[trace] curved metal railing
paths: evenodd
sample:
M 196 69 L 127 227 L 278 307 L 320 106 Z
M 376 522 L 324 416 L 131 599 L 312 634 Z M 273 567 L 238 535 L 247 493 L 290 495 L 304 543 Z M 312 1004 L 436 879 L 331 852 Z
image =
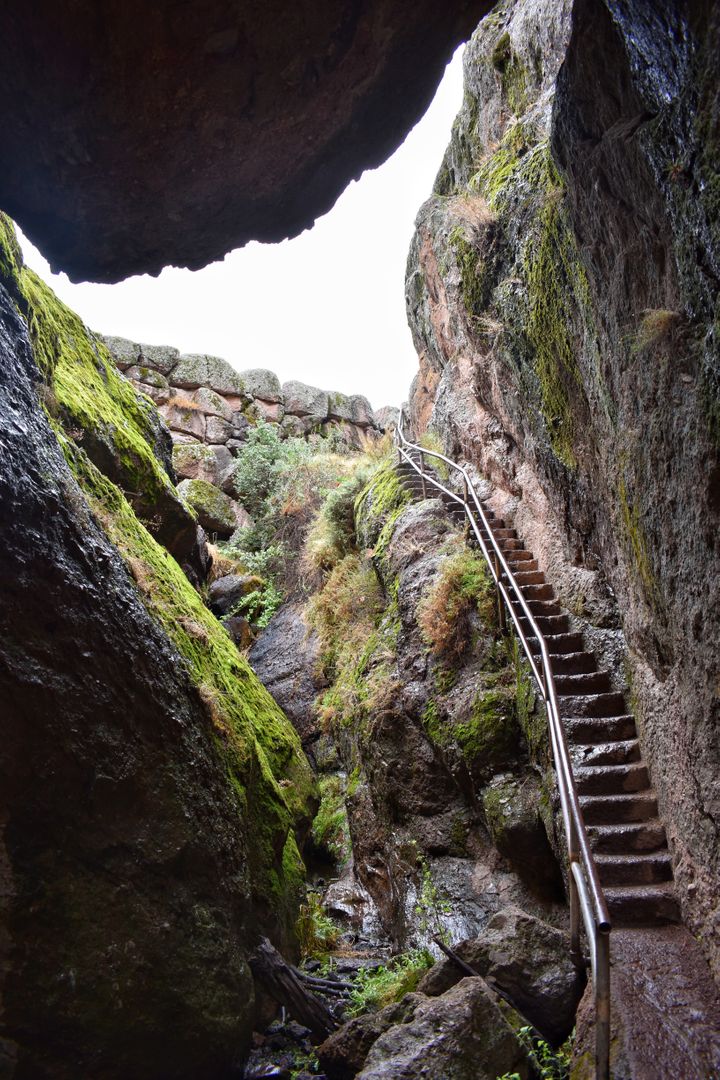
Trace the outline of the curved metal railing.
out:
M 611 924 L 595 861 L 590 847 L 559 709 L 547 644 L 495 538 L 475 488 L 465 469 L 444 455 L 410 442 L 404 434 L 404 415 L 402 411 L 394 435 L 400 461 L 405 460 L 421 478 L 423 495 L 430 484 L 464 509 L 471 529 L 490 570 L 497 589 L 499 618 L 503 626 L 505 611 L 509 614 L 546 708 L 568 851 L 568 885 L 570 906 L 571 944 L 574 959 L 578 962 L 581 956 L 580 925 L 584 925 L 589 946 L 596 1015 L 596 1080 L 606 1080 L 609 1076 L 610 1002 L 609 939 Z M 425 456 L 442 461 L 462 479 L 463 496 L 452 490 L 425 468 Z M 537 638 L 539 655 L 535 654 L 529 645 L 529 637 Z M 530 634 L 526 633 L 521 624 L 518 608 L 530 627 Z

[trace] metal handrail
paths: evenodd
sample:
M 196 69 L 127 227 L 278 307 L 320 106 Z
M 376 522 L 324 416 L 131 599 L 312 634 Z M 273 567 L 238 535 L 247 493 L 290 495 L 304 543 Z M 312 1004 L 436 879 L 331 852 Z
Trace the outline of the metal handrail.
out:
M 596 1023 L 595 1071 L 597 1080 L 609 1080 L 610 1010 L 610 979 L 609 938 L 611 923 L 596 864 L 590 847 L 559 709 L 547 644 L 494 536 L 473 483 L 465 469 L 444 455 L 410 442 L 404 434 L 404 413 L 402 409 L 395 432 L 395 442 L 400 461 L 405 460 L 421 477 L 423 496 L 429 483 L 463 508 L 495 583 L 498 596 L 498 611 L 500 622 L 504 627 L 504 606 L 511 618 L 546 707 L 568 851 L 568 885 L 570 905 L 571 949 L 576 963 L 581 956 L 580 923 L 584 925 L 589 945 L 595 1003 Z M 436 476 L 425 470 L 425 455 L 442 461 L 462 477 L 463 497 L 446 487 Z M 530 636 L 537 638 L 540 655 L 539 667 L 520 622 L 517 607 L 530 625 Z M 420 466 L 412 457 L 413 451 L 420 457 Z M 478 525 L 478 519 L 485 533 L 484 537 Z

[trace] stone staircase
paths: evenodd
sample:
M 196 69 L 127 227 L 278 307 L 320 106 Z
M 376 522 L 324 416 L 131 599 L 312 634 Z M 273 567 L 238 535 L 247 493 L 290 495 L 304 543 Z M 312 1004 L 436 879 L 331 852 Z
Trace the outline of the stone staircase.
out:
M 663 825 L 658 816 L 657 800 L 640 749 L 634 717 L 628 712 L 624 693 L 613 689 L 609 672 L 599 670 L 594 654 L 585 648 L 582 634 L 571 630 L 568 614 L 561 609 L 532 552 L 506 523 L 483 506 L 488 523 L 546 643 L 550 655 L 560 711 L 564 723 L 582 810 L 611 918 L 615 926 L 654 925 L 679 921 L 679 909 L 672 880 L 672 866 Z M 406 461 L 397 466 L 398 476 L 416 499 L 424 498 L 422 480 Z M 441 497 L 448 514 L 460 525 L 466 521 L 465 511 L 453 500 L 426 483 L 427 497 Z M 530 625 L 523 615 L 519 620 L 534 652 L 540 653 L 538 638 L 530 636 Z

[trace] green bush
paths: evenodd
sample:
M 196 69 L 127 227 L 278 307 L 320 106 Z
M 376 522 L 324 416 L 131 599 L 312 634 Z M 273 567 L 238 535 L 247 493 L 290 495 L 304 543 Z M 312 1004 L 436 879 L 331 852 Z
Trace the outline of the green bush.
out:
M 414 991 L 424 974 L 434 964 L 434 959 L 427 949 L 418 949 L 401 955 L 390 962 L 388 966 L 382 966 L 374 970 L 360 969 L 355 979 L 350 1000 L 349 1015 L 356 1016 L 369 1011 L 375 1011 L 400 1000 L 406 994 Z

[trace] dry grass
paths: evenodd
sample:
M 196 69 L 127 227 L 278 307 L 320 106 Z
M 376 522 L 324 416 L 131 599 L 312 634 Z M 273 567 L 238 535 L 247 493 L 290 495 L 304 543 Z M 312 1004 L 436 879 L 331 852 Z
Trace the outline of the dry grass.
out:
M 201 405 L 192 399 L 183 395 L 174 395 L 167 402 L 168 407 L 174 407 L 182 410 L 201 411 Z
M 229 730 L 221 693 L 216 687 L 204 682 L 199 684 L 197 688 L 198 695 L 205 709 L 206 714 L 212 725 L 219 732 L 227 736 Z
M 208 577 L 208 583 L 211 583 L 219 578 L 230 574 L 246 572 L 242 563 L 237 559 L 230 556 L 223 552 L 214 544 L 208 543 L 207 548 L 212 560 L 210 571 Z
M 466 651 L 470 643 L 470 614 L 474 610 L 479 612 L 484 621 L 489 622 L 493 619 L 493 594 L 489 574 L 482 557 L 463 545 L 447 556 L 441 565 L 439 573 L 430 589 L 418 604 L 416 615 L 422 635 L 434 655 L 449 658 L 458 658 Z
M 496 216 L 482 195 L 475 193 L 466 193 L 453 197 L 451 202 L 453 218 L 469 226 L 474 230 L 481 231 L 496 221 Z
M 635 355 L 659 344 L 669 338 L 680 322 L 682 317 L 678 311 L 663 309 L 646 309 L 641 314 L 640 322 L 634 334 L 630 335 L 629 341 L 631 353 Z
M 188 635 L 198 641 L 205 645 L 209 644 L 211 639 L 208 629 L 201 623 L 189 617 L 180 616 L 178 622 Z

